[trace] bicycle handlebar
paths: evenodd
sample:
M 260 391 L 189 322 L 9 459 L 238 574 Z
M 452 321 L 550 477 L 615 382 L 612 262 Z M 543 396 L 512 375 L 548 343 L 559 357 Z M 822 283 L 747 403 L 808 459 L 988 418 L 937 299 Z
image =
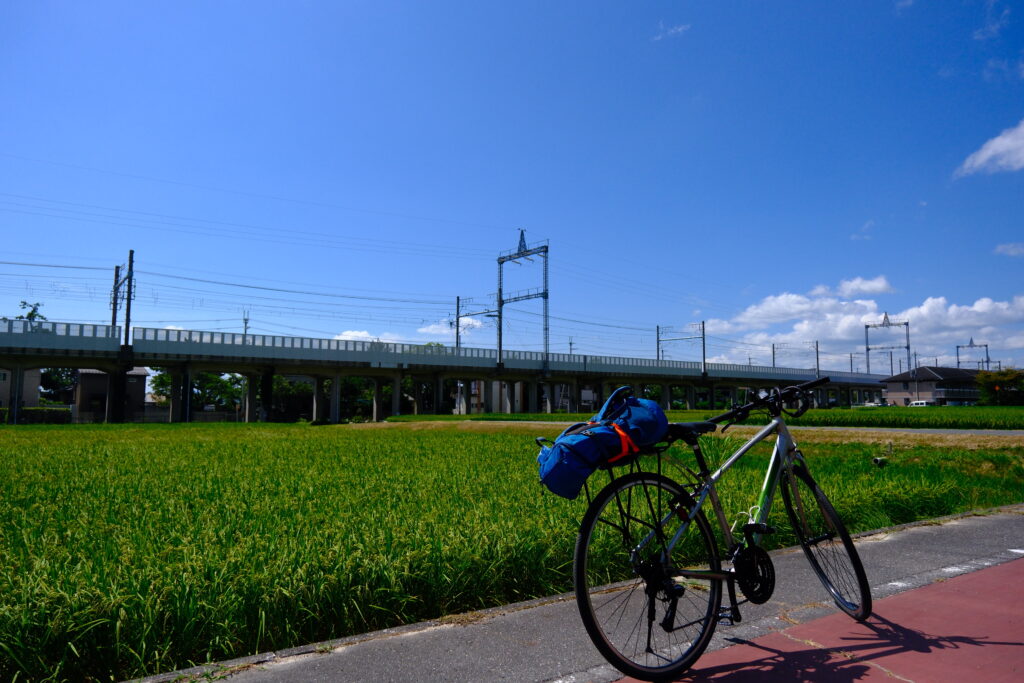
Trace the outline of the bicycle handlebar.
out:
M 823 385 L 829 382 L 830 378 L 826 376 L 797 385 L 792 385 L 782 389 L 776 389 L 764 397 L 760 397 L 745 405 L 737 407 L 725 413 L 708 419 L 707 422 L 718 424 L 725 422 L 732 423 L 746 418 L 751 411 L 764 407 L 769 407 L 773 413 L 783 410 L 783 404 L 807 391 Z

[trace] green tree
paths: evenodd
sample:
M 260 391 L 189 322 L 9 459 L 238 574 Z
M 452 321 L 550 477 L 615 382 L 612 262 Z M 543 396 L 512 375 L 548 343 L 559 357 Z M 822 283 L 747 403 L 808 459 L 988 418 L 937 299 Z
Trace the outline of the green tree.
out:
M 1011 406 L 1024 405 L 1024 371 L 1013 369 L 1005 369 L 999 371 L 991 372 L 983 371 L 978 373 L 976 380 L 981 396 L 980 402 L 984 405 L 992 405 Z
M 22 300 L 19 305 L 20 310 L 27 310 L 27 313 L 20 314 L 14 319 L 32 321 L 45 321 L 48 319 L 38 311 L 43 304 L 36 302 L 31 304 L 26 301 Z
M 72 402 L 77 378 L 76 370 L 69 368 L 45 368 L 41 370 L 40 383 L 40 398 L 45 402 L 68 404 Z
M 15 320 L 38 321 L 45 321 L 48 319 L 38 311 L 44 305 L 39 302 L 32 303 L 22 300 L 19 304 L 19 308 L 24 311 L 29 311 L 26 313 L 21 313 L 14 318 Z M 0 320 L 7 322 L 10 319 L 3 315 Z
M 236 404 L 241 401 L 245 388 L 244 378 L 236 374 L 223 374 L 211 372 L 199 372 L 192 375 L 192 391 L 190 405 L 193 410 L 202 410 L 205 406 L 212 405 L 217 410 L 233 410 Z M 173 389 L 173 375 L 166 368 L 151 368 L 153 372 L 149 382 L 153 394 L 162 402 L 170 400 Z

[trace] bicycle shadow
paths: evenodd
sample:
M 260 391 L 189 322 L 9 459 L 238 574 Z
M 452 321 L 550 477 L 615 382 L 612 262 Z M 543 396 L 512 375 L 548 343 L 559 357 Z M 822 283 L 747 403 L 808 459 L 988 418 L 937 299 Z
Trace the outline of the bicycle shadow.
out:
M 853 627 L 850 634 L 841 638 L 843 644 L 826 647 L 810 647 L 795 651 L 779 649 L 752 641 L 728 638 L 735 644 L 763 651 L 763 656 L 749 660 L 693 669 L 677 681 L 691 683 L 710 681 L 733 683 L 746 683 L 750 681 L 824 681 L 846 683 L 865 679 L 872 670 L 876 674 L 884 672 L 882 668 L 869 662 L 902 653 L 927 653 L 941 650 L 993 646 L 1024 646 L 1024 642 L 995 641 L 988 637 L 973 637 L 965 635 L 934 635 L 898 624 L 876 613 L 866 621 Z M 710 653 L 704 657 L 713 657 L 715 653 Z

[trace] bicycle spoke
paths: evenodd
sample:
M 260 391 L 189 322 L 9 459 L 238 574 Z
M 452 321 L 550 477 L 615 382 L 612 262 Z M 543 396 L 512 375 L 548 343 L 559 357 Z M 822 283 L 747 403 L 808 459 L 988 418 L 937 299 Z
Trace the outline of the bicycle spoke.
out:
M 805 469 L 801 467 L 791 470 L 783 487 L 783 495 L 792 524 L 812 568 L 840 608 L 855 618 L 864 619 L 870 612 L 870 593 L 860 560 L 853 545 L 832 506 Z
M 636 473 L 613 482 L 595 498 L 582 524 L 575 565 L 578 606 L 593 642 L 611 662 L 626 673 L 643 678 L 660 677 L 685 670 L 705 648 L 713 630 L 721 598 L 721 576 L 713 541 L 703 516 L 683 527 L 685 515 L 669 513 L 685 496 L 678 484 L 660 475 Z M 672 550 L 666 543 L 681 527 L 685 531 Z M 680 572 L 703 570 L 714 575 L 681 576 Z

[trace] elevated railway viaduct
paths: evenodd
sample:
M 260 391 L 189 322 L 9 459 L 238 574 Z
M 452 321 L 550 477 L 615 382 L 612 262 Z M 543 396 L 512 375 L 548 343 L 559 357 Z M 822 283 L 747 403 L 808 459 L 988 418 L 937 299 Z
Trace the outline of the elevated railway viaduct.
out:
M 591 408 L 615 387 L 627 384 L 652 390 L 667 409 L 674 400 L 694 408 L 698 396 L 725 396 L 734 401 L 739 388 L 770 387 L 815 379 L 815 369 L 661 360 L 622 357 L 516 351 L 503 351 L 501 359 L 495 349 L 426 345 L 134 327 L 130 345 L 122 344 L 120 327 L 75 323 L 10 320 L 0 323 L 0 366 L 12 372 L 10 397 L 0 397 L 9 408 L 9 421 L 16 421 L 21 388 L 25 370 L 43 367 L 94 368 L 109 374 L 107 421 L 123 421 L 125 373 L 134 366 L 161 367 L 171 372 L 174 382 L 169 420 L 190 421 L 191 378 L 196 372 L 239 373 L 248 378 L 244 415 L 246 421 L 266 419 L 259 406 L 269 404 L 273 375 L 301 375 L 314 379 L 313 419 L 339 422 L 339 381 L 333 381 L 331 392 L 324 392 L 327 380 L 356 376 L 374 381 L 373 418 L 399 413 L 403 377 L 414 379 L 413 410 L 429 409 L 435 412 L 548 412 L 560 408 L 572 412 Z M 844 405 L 881 398 L 883 375 L 829 371 L 832 382 L 815 396 L 819 405 Z M 390 405 L 385 405 L 383 388 L 390 384 Z

